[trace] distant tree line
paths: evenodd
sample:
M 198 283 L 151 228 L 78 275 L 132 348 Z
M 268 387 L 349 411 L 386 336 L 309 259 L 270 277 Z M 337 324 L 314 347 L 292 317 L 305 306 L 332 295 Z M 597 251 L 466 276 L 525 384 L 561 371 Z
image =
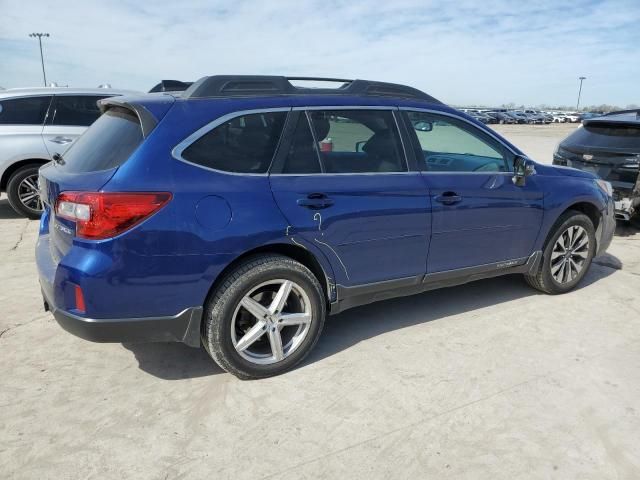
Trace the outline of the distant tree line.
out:
M 581 107 L 578 111 L 589 112 L 600 112 L 604 113 L 621 110 L 628 110 L 640 108 L 639 104 L 630 104 L 624 107 L 617 106 L 617 105 L 602 104 L 600 105 L 589 105 Z M 563 111 L 575 111 L 575 107 L 564 105 L 559 105 L 539 104 L 534 108 L 541 110 L 552 111 L 556 110 Z M 517 106 L 514 102 L 506 104 L 502 104 L 500 108 L 517 109 L 521 109 L 530 108 L 523 105 Z

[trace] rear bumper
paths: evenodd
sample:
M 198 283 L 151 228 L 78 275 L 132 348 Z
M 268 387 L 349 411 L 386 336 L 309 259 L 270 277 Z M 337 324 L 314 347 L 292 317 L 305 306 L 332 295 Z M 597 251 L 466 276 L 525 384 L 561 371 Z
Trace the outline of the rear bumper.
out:
M 132 297 L 137 285 L 133 283 L 119 283 L 117 292 L 108 295 L 104 293 L 110 286 L 108 282 L 95 282 L 95 277 L 88 273 L 94 266 L 99 272 L 103 265 L 99 262 L 109 258 L 95 251 L 71 251 L 63 261 L 55 261 L 50 242 L 50 237 L 46 230 L 47 212 L 44 213 L 41 227 L 41 231 L 36 248 L 36 261 L 45 309 L 50 311 L 63 329 L 81 338 L 96 342 L 181 342 L 194 347 L 200 347 L 200 325 L 203 308 L 199 306 L 180 305 L 168 308 L 163 306 L 159 315 L 158 305 L 161 296 L 156 288 L 148 288 L 149 295 L 137 295 L 138 308 L 132 311 L 131 315 L 117 313 L 128 310 L 128 305 L 122 308 L 124 296 Z M 102 294 L 98 299 L 104 304 L 111 302 L 115 306 L 110 312 L 100 309 L 88 310 L 89 316 L 75 309 L 75 299 L 72 297 L 75 285 L 82 287 L 86 297 L 95 304 L 94 296 Z M 147 314 L 138 312 L 147 310 Z
M 86 340 L 97 342 L 115 342 L 119 343 L 134 342 L 181 342 L 193 347 L 200 347 L 200 325 L 202 314 L 202 307 L 196 307 L 188 308 L 174 316 L 162 317 L 129 318 L 111 319 L 95 319 L 87 318 L 68 312 L 56 307 L 47 296 L 43 285 L 43 294 L 45 310 L 50 310 L 56 320 L 64 330 Z

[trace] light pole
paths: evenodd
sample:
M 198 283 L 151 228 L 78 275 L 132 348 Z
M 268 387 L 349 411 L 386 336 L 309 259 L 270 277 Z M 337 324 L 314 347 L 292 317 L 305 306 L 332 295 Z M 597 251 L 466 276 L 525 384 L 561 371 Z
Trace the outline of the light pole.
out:
M 44 62 L 43 58 L 42 41 L 42 37 L 50 37 L 49 33 L 31 33 L 28 37 L 38 38 L 39 43 L 41 60 L 44 83 L 45 88 L 47 85 L 47 83 Z
M 583 81 L 587 78 L 583 76 L 580 76 L 579 79 L 580 81 L 579 90 L 577 102 L 576 111 L 580 110 L 579 109 L 579 106 L 581 94 L 582 87 Z

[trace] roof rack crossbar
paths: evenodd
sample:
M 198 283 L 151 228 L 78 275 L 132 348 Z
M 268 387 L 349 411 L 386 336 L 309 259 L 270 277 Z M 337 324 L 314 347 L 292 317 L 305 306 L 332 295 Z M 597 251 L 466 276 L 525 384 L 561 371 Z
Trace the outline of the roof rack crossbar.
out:
M 382 82 L 363 80 L 352 80 L 333 78 L 294 76 L 289 77 L 281 76 L 255 75 L 216 75 L 202 78 L 191 85 L 181 97 L 187 99 L 192 98 L 243 97 L 273 95 L 352 95 L 375 96 L 390 96 L 425 100 L 431 103 L 442 103 L 420 90 L 404 85 Z M 290 81 L 314 81 L 343 83 L 339 87 L 331 88 L 317 88 L 294 86 Z
M 352 79 L 329 78 L 319 77 L 295 76 L 286 77 L 289 81 L 293 80 L 296 81 L 316 81 L 327 82 L 346 83 L 350 83 L 354 80 Z

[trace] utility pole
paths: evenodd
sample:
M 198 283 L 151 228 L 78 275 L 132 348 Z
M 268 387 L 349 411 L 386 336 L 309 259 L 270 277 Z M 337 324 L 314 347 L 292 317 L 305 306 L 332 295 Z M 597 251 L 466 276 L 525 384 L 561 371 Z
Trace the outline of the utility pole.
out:
M 42 45 L 42 37 L 50 37 L 49 33 L 32 33 L 28 36 L 34 38 L 38 37 L 40 52 L 42 68 L 44 84 L 45 88 L 47 85 L 47 83 L 44 63 Z
M 583 81 L 587 78 L 583 76 L 580 76 L 579 79 L 580 81 L 579 90 L 577 102 L 576 111 L 579 111 L 579 108 L 581 93 Z

